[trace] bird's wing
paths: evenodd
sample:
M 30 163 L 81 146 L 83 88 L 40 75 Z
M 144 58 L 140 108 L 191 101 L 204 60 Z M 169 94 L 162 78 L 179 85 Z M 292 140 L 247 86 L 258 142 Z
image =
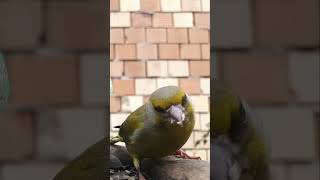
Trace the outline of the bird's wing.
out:
M 241 99 L 241 104 L 244 109 L 246 113 L 246 118 L 248 119 L 248 123 L 251 123 L 255 131 L 264 143 L 265 145 L 266 150 L 270 153 L 270 140 L 268 134 L 269 134 L 266 127 L 265 126 L 261 118 L 255 113 L 254 109 L 251 109 L 251 108 L 246 102 L 244 99 Z
M 8 77 L 6 68 L 4 58 L 0 52 L 0 108 L 1 110 L 1 106 L 7 103 L 10 93 L 10 89 Z
M 105 138 L 90 147 L 75 159 L 73 160 L 69 163 L 55 176 L 53 180 L 106 180 L 107 174 L 107 161 L 108 163 L 107 154 L 107 139 Z
M 145 122 L 148 121 L 147 115 L 150 110 L 148 110 L 149 108 L 149 104 L 145 104 L 140 107 L 129 115 L 125 121 L 121 126 L 119 134 L 124 140 L 125 142 L 130 144 L 133 143 L 134 143 L 133 137 L 135 133 L 136 133 L 145 126 Z

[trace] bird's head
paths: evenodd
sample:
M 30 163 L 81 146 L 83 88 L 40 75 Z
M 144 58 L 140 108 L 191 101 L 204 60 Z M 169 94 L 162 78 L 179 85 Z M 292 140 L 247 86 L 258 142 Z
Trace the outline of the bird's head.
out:
M 239 118 L 241 111 L 240 101 L 239 97 L 232 92 L 230 87 L 222 82 L 215 79 L 212 79 L 211 85 L 212 97 L 211 99 L 210 97 L 210 106 L 212 115 L 209 117 L 211 118 L 210 125 L 211 130 L 213 137 L 217 136 L 221 134 L 225 134 L 229 132 L 231 128 L 232 123 L 232 119 L 236 119 Z
M 175 86 L 167 86 L 159 89 L 152 93 L 150 97 L 150 101 L 155 111 L 168 118 L 163 118 L 171 122 L 172 124 L 175 123 L 179 125 L 183 126 L 183 122 L 188 118 L 185 117 L 189 114 L 192 114 L 193 112 L 192 106 L 186 93 L 184 92 L 179 88 Z

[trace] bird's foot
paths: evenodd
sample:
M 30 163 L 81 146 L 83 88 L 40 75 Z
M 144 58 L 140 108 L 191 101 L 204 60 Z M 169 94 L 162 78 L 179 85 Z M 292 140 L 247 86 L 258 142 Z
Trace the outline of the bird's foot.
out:
M 177 157 L 184 159 L 190 159 L 201 160 L 201 158 L 199 157 L 190 156 L 185 152 L 183 150 L 180 150 L 176 151 L 174 155 Z

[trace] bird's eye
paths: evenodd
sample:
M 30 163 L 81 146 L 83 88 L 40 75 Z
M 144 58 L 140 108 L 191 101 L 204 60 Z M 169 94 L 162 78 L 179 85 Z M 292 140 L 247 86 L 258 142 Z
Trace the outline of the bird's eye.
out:
M 162 107 L 161 109 L 158 105 L 157 107 L 156 105 L 155 110 L 161 113 L 165 113 L 166 112 Z
M 187 104 L 186 103 L 188 102 L 188 96 L 189 95 L 185 94 L 182 99 L 182 104 L 183 106 Z

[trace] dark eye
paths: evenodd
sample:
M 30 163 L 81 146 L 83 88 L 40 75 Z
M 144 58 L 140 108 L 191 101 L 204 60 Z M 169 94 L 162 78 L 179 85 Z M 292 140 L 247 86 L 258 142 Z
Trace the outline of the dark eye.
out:
M 157 112 L 164 113 L 167 111 L 163 109 L 158 106 L 156 107 L 155 108 L 155 109 Z
M 188 98 L 187 94 L 185 94 L 182 99 L 182 104 L 183 106 L 186 105 L 187 101 L 188 103 Z

